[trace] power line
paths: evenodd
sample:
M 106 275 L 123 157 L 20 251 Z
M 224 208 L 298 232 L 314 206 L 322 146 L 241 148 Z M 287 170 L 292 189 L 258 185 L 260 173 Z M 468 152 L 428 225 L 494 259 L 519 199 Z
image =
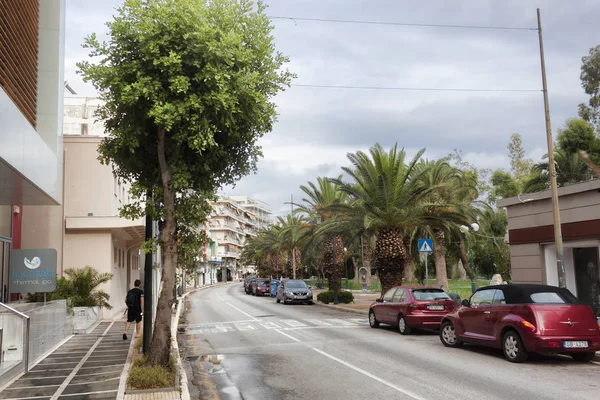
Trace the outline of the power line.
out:
M 300 21 L 325 22 L 330 23 L 340 23 L 357 24 L 376 25 L 399 26 L 424 27 L 449 28 L 462 29 L 475 29 L 498 30 L 508 30 L 531 31 L 537 31 L 537 28 L 521 27 L 492 26 L 472 25 L 433 24 L 417 23 L 390 22 L 376 21 L 349 20 L 316 18 L 297 17 L 279 16 L 269 16 L 270 19 L 277 19 L 290 20 L 295 22 Z
M 370 90 L 382 90 L 405 91 L 437 91 L 460 92 L 542 92 L 542 89 L 505 89 L 483 88 L 444 88 L 398 87 L 376 86 L 363 86 L 341 85 L 323 85 L 301 84 L 292 84 L 291 87 L 317 88 L 338 89 L 347 89 Z

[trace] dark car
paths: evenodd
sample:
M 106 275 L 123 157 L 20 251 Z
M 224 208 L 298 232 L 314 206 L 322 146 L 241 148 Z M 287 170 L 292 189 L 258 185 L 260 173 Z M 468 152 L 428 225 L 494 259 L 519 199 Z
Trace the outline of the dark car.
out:
M 270 282 L 268 279 L 258 278 L 257 277 L 256 282 L 253 286 L 253 290 L 252 294 L 255 296 L 262 296 L 269 295 L 270 297 L 270 292 L 271 288 L 270 286 Z
M 413 328 L 428 329 L 438 329 L 444 316 L 453 310 L 456 306 L 456 302 L 446 293 L 441 289 L 433 287 L 409 287 L 399 286 L 390 289 L 369 308 L 369 322 L 371 327 L 376 328 L 382 323 L 397 326 L 401 334 L 406 335 L 410 334 Z
M 282 304 L 295 303 L 313 304 L 313 295 L 311 290 L 307 284 L 302 280 L 293 280 L 289 279 L 281 281 L 276 294 L 276 303 L 284 302 Z
M 243 285 L 244 287 L 244 291 L 247 292 L 248 288 L 248 286 L 252 278 L 255 276 L 249 275 L 244 279 Z
M 440 331 L 441 342 L 448 347 L 460 347 L 464 342 L 502 349 L 506 360 L 513 362 L 525 362 L 529 353 L 544 353 L 567 354 L 577 361 L 586 362 L 592 360 L 596 351 L 600 350 L 600 328 L 591 307 L 582 303 L 567 289 L 544 285 L 513 284 L 482 287 L 453 312 L 444 317 Z
M 246 286 L 246 294 L 253 294 L 254 286 L 256 283 L 256 277 L 252 277 L 248 282 Z

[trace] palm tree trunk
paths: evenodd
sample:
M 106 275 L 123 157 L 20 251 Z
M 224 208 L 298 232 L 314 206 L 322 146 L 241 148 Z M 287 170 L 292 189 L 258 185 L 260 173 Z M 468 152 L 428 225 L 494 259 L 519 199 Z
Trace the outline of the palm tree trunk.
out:
M 354 256 L 352 257 L 352 261 L 354 269 L 354 277 L 353 282 L 354 284 L 358 284 L 359 282 L 359 270 L 360 266 L 358 261 L 358 257 Z
M 404 280 L 408 282 L 415 282 L 414 267 L 414 259 L 412 254 L 411 239 L 407 236 L 402 239 L 407 252 L 407 258 L 404 271 Z
M 465 270 L 468 276 L 471 280 L 474 279 L 473 273 L 469 262 L 469 257 L 467 248 L 463 238 L 461 237 L 458 244 L 457 244 L 459 252 L 459 256 L 461 260 L 463 267 Z
M 381 284 L 383 293 L 395 286 L 400 286 L 402 283 L 402 277 L 407 259 L 407 251 L 404 245 L 401 231 L 397 229 L 387 229 L 379 232 L 376 240 L 375 251 L 375 258 L 378 274 Z
M 363 265 L 367 270 L 368 275 L 370 278 L 371 274 L 372 249 L 370 241 L 370 239 L 368 236 L 364 235 L 363 237 L 362 246 Z
M 447 271 L 446 266 L 445 239 L 445 235 L 442 229 L 433 229 L 435 244 L 433 247 L 433 251 L 435 264 L 436 274 L 436 286 L 446 291 L 449 289 Z
M 345 258 L 344 245 L 342 237 L 336 234 L 335 239 L 335 249 L 336 253 L 335 261 L 336 259 L 335 268 L 333 279 L 336 285 L 338 290 L 342 289 L 341 284 L 342 277 L 344 276 L 345 262 Z M 332 287 L 333 290 L 336 287 Z
M 302 271 L 301 252 L 300 250 L 297 246 L 294 250 L 295 255 L 295 259 L 296 273 L 297 279 L 302 279 Z
M 324 240 L 323 247 L 323 273 L 325 278 L 328 282 L 328 286 L 331 290 L 333 281 L 333 238 L 328 237 Z

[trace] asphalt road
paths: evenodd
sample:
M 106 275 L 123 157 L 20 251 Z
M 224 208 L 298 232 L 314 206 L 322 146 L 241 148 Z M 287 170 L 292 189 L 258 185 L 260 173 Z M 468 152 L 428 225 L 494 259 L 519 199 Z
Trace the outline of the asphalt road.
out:
M 524 364 L 513 364 L 504 360 L 500 351 L 469 346 L 462 349 L 449 349 L 442 346 L 436 333 L 419 333 L 403 337 L 393 328 L 370 329 L 366 316 L 318 306 L 276 304 L 275 299 L 254 297 L 244 294 L 242 283 L 230 283 L 223 286 L 202 290 L 188 296 L 184 324 L 180 326 L 180 338 L 192 399 L 375 399 L 478 399 L 587 399 L 600 397 L 600 367 L 597 363 L 579 364 L 566 357 L 536 357 Z

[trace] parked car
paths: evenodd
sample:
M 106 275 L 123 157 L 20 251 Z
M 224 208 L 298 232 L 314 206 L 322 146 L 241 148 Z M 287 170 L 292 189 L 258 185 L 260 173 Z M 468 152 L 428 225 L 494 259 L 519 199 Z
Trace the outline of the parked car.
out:
M 453 310 L 456 306 L 456 302 L 446 293 L 441 289 L 433 287 L 408 287 L 401 286 L 391 288 L 369 308 L 369 322 L 371 327 L 376 328 L 382 323 L 397 326 L 401 334 L 406 335 L 410 334 L 414 328 L 429 329 L 438 329 L 444 316 Z
M 256 283 L 256 277 L 252 277 L 248 282 L 248 283 L 246 287 L 246 294 L 248 294 L 248 295 L 253 293 L 254 286 Z
M 469 343 L 502 349 L 506 360 L 513 362 L 523 362 L 527 360 L 529 352 L 567 354 L 577 361 L 586 362 L 592 360 L 596 351 L 600 350 L 600 328 L 591 307 L 580 303 L 576 297 L 567 289 L 544 285 L 511 284 L 481 287 L 468 299 L 463 300 L 462 305 L 443 318 L 440 333 L 441 342 L 448 347 L 459 347 L 464 343 Z
M 268 279 L 262 278 L 258 278 L 257 277 L 256 282 L 253 286 L 253 293 L 251 293 L 255 296 L 260 296 L 269 295 L 270 297 L 270 282 Z
M 248 288 L 248 286 L 252 278 L 255 276 L 249 275 L 244 279 L 243 287 L 244 285 L 244 290 L 247 294 Z
M 277 303 L 283 302 L 283 304 L 296 303 L 313 304 L 313 293 L 306 283 L 302 280 L 296 280 L 288 279 L 286 280 L 282 280 L 277 290 L 276 299 Z

